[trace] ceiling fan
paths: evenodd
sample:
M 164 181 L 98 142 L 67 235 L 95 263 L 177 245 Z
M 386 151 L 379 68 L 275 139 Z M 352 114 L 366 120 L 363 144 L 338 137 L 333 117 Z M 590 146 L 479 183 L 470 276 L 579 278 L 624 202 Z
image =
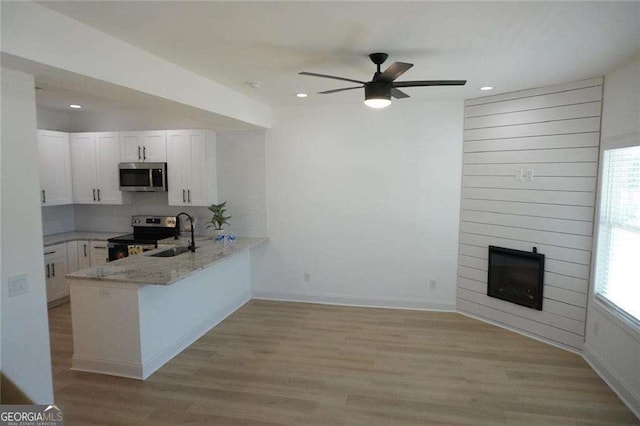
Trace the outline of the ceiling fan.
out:
M 399 89 L 406 87 L 439 86 L 460 86 L 466 84 L 466 80 L 424 80 L 396 82 L 395 80 L 412 67 L 414 64 L 399 62 L 394 62 L 382 73 L 380 67 L 388 58 L 388 54 L 384 53 L 373 53 L 368 56 L 377 67 L 377 71 L 375 72 L 371 81 L 367 82 L 352 79 L 329 75 L 309 72 L 300 72 L 299 75 L 303 75 L 326 78 L 362 84 L 359 86 L 330 90 L 319 92 L 319 94 L 327 94 L 356 89 L 365 88 L 365 104 L 373 108 L 383 108 L 391 104 L 391 97 L 399 99 L 411 97 Z

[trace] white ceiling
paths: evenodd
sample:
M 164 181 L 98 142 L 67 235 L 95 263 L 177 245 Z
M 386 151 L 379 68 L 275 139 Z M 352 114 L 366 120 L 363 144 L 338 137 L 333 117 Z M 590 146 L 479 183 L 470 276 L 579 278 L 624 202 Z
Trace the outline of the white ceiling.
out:
M 353 103 L 362 101 L 363 93 L 357 90 L 330 95 L 314 95 L 318 91 L 351 86 L 342 82 L 296 75 L 301 70 L 369 80 L 375 68 L 366 55 L 378 51 L 390 53 L 386 66 L 395 61 L 411 62 L 416 65 L 398 80 L 441 79 L 468 79 L 467 87 L 409 88 L 405 90 L 414 99 L 463 99 L 487 95 L 477 89 L 485 84 L 495 86 L 494 94 L 603 75 L 640 53 L 640 2 L 344 2 L 138 2 L 46 1 L 44 5 L 270 105 Z M 264 83 L 259 90 L 246 85 L 250 80 Z M 309 98 L 300 100 L 294 96 L 299 91 L 309 92 Z

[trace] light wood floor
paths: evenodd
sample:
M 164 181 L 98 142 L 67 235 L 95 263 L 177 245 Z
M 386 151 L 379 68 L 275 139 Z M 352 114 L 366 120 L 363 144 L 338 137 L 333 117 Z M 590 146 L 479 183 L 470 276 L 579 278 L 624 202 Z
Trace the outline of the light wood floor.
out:
M 214 425 L 462 425 L 565 425 L 640 424 L 638 420 L 579 356 L 458 314 L 329 306 L 297 303 L 251 301 L 143 382 L 69 370 L 72 350 L 69 304 L 50 310 L 50 322 L 56 403 L 64 405 L 66 425 L 174 425 L 191 424 Z

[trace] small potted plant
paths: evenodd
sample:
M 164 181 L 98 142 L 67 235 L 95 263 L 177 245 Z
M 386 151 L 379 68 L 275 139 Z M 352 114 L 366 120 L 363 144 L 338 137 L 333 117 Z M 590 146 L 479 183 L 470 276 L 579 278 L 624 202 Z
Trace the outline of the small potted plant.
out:
M 229 224 L 228 219 L 231 219 L 231 216 L 225 216 L 226 211 L 225 207 L 226 205 L 226 201 L 219 204 L 213 204 L 208 208 L 213 214 L 211 220 L 207 222 L 207 227 L 214 227 L 214 239 L 219 235 L 224 234 L 223 227 L 225 224 Z

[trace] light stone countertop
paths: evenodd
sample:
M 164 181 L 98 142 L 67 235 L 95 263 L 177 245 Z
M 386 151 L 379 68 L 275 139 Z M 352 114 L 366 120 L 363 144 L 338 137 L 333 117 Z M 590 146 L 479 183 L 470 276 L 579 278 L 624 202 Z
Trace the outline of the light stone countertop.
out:
M 261 238 L 239 237 L 233 244 L 222 247 L 210 238 L 202 239 L 196 238 L 196 253 L 187 252 L 173 257 L 153 257 L 148 255 L 164 250 L 164 248 L 159 248 L 141 255 L 131 256 L 99 266 L 93 267 L 66 275 L 68 280 L 86 280 L 135 284 L 140 285 L 170 285 L 212 265 L 221 262 L 234 255 L 257 245 L 268 242 L 268 238 Z M 183 237 L 178 240 L 169 239 L 158 241 L 162 244 L 167 244 L 174 240 L 176 245 L 186 246 L 187 239 Z
M 92 240 L 105 241 L 111 238 L 129 233 L 132 231 L 125 231 L 116 233 L 108 232 L 100 232 L 81 231 L 77 232 L 71 232 L 59 233 L 46 236 L 43 237 L 43 245 L 46 246 L 63 243 L 76 240 Z

